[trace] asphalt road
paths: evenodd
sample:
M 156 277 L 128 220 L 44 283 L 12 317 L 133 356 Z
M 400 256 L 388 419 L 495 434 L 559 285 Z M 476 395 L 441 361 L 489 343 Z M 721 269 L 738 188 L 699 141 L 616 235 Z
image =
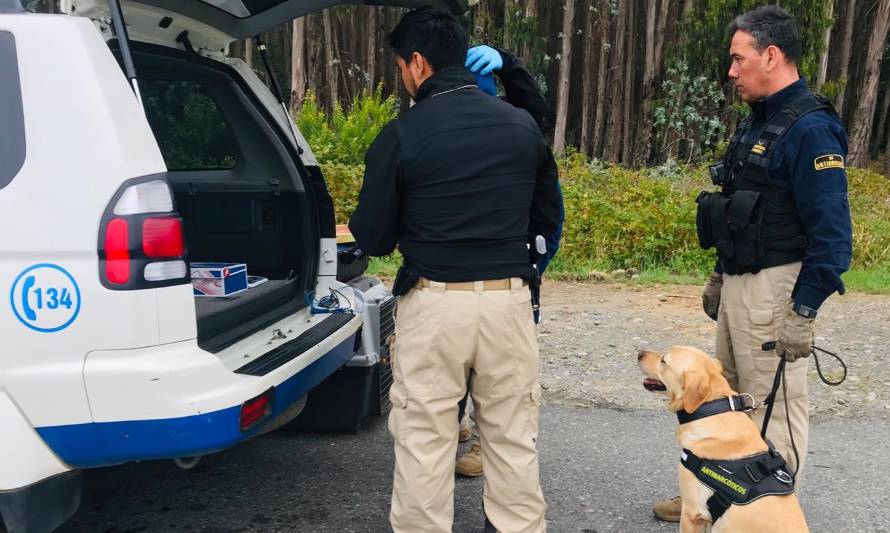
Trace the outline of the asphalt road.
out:
M 375 418 L 359 435 L 305 434 L 281 431 L 258 438 L 227 451 L 205 458 L 194 471 L 181 471 L 169 461 L 148 462 L 88 471 L 85 476 L 85 493 L 79 513 L 59 531 L 68 532 L 352 532 L 373 533 L 389 531 L 387 518 L 391 483 L 392 452 L 384 421 Z M 658 524 L 649 510 L 654 499 L 674 494 L 678 451 L 674 438 L 675 421 L 669 413 L 644 410 L 591 409 L 550 406 L 542 408 L 540 440 L 542 478 L 549 507 L 549 531 L 579 533 L 677 531 L 676 525 Z M 810 458 L 801 498 L 813 532 L 890 532 L 890 494 L 886 482 L 887 444 L 890 439 L 890 421 L 885 417 L 824 420 L 812 427 Z M 456 490 L 455 533 L 482 531 L 481 479 L 458 479 Z

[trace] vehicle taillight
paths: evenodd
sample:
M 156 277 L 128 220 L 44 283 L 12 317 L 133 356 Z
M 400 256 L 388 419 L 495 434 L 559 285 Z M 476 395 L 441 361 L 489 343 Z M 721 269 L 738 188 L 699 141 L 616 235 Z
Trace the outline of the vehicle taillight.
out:
M 139 179 L 126 183 L 106 210 L 103 220 L 103 233 L 99 242 L 100 272 L 104 286 L 118 290 L 139 289 L 189 283 L 183 225 L 182 220 L 175 211 L 172 193 L 166 180 L 160 176 L 153 179 Z
M 184 254 L 184 246 L 181 222 L 179 218 L 171 217 L 163 218 L 148 218 L 144 220 L 142 228 L 142 240 L 143 250 L 146 256 L 152 258 L 178 257 Z
M 264 418 L 271 413 L 273 393 L 275 389 L 271 389 L 259 396 L 246 402 L 242 406 L 240 416 L 240 427 L 242 431 L 246 431 L 250 429 Z
M 128 224 L 126 220 L 121 218 L 117 218 L 112 220 L 108 223 L 105 235 L 105 253 L 106 257 L 105 266 L 106 277 L 110 283 L 119 284 L 125 284 L 129 282 L 130 262 L 128 230 Z

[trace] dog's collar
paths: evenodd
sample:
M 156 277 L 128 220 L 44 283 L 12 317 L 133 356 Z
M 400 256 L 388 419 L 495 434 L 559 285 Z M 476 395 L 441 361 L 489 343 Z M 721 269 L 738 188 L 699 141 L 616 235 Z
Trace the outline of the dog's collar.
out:
M 722 413 L 735 411 L 742 412 L 752 412 L 756 407 L 754 398 L 749 394 L 745 393 L 740 395 L 727 397 L 705 403 L 692 413 L 688 413 L 683 410 L 677 411 L 677 417 L 680 425 L 685 424 L 697 420 Z

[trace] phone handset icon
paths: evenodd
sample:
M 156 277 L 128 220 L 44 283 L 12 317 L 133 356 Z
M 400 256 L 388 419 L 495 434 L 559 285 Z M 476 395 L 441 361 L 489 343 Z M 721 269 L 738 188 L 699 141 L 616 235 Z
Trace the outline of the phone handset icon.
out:
M 36 281 L 35 276 L 31 275 L 25 279 L 21 293 L 21 298 L 22 308 L 27 319 L 31 321 L 36 321 L 37 317 L 36 313 L 30 306 L 28 300 L 28 296 L 31 289 L 35 284 Z

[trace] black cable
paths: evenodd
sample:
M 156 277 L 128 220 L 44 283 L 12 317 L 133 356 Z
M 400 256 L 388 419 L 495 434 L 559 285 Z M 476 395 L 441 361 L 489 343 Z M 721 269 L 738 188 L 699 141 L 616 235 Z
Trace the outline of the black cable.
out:
M 783 379 L 785 372 L 786 361 L 783 357 L 779 363 L 774 379 L 772 387 L 768 396 L 764 401 L 764 405 L 766 405 L 766 410 L 761 430 L 761 437 L 765 440 L 768 426 L 771 419 L 772 412 L 780 384 Z M 787 406 L 787 399 L 786 401 L 786 408 Z
M 839 386 L 844 382 L 847 376 L 848 372 L 847 366 L 843 360 L 836 354 L 818 347 L 814 345 L 812 354 L 815 360 L 818 375 L 823 383 L 830 386 Z M 823 374 L 818 357 L 815 350 L 822 352 L 831 356 L 841 364 L 843 371 L 843 376 L 837 382 L 829 381 Z
M 800 455 L 796 445 L 791 427 L 790 414 L 787 398 L 787 379 L 785 376 L 785 368 L 783 365 L 782 372 L 783 377 L 782 382 L 785 416 L 792 449 L 795 459 L 795 470 L 792 475 L 795 479 L 800 469 Z

